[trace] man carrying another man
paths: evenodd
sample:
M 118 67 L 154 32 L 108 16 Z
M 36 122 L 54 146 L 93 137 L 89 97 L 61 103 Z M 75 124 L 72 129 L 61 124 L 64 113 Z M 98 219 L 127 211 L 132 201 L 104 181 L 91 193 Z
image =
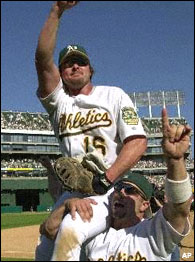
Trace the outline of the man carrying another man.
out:
M 163 133 L 163 140 L 162 145 L 167 162 L 167 175 L 165 185 L 167 199 L 167 203 L 157 212 L 153 218 L 146 219 L 149 209 L 149 201 L 152 194 L 152 187 L 146 179 L 142 175 L 130 173 L 115 184 L 114 190 L 109 197 L 110 201 L 110 228 L 90 240 L 86 237 L 82 243 L 87 240 L 86 247 L 86 252 L 87 256 L 90 261 L 127 261 L 131 260 L 138 261 L 170 261 L 172 252 L 178 243 L 189 233 L 190 225 L 188 218 L 190 210 L 192 194 L 192 190 L 190 180 L 185 167 L 184 155 L 189 146 L 191 128 L 189 126 L 177 125 L 170 126 L 166 109 L 163 109 L 162 113 Z M 58 228 L 59 229 L 55 243 L 54 253 L 52 259 L 54 261 L 72 261 L 75 257 L 75 250 L 67 248 L 66 235 L 67 229 L 81 228 L 90 227 L 90 223 L 81 220 L 92 220 L 91 216 L 96 210 L 99 203 L 103 202 L 102 196 L 96 196 L 91 199 L 74 199 L 68 200 L 51 214 L 47 221 L 41 227 L 42 233 L 46 233 L 48 237 L 55 238 Z M 76 215 L 76 220 L 68 219 L 72 216 L 66 213 L 70 210 L 75 219 L 75 209 L 81 216 Z M 64 212 L 66 214 L 63 220 Z

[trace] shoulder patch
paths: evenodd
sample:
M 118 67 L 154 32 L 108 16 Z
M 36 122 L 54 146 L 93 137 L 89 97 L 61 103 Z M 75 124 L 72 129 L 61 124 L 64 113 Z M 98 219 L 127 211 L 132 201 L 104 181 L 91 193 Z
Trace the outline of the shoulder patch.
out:
M 120 110 L 122 110 L 122 118 L 127 125 L 137 125 L 139 121 L 138 115 L 137 114 L 134 109 L 135 108 L 129 107 L 124 107 Z

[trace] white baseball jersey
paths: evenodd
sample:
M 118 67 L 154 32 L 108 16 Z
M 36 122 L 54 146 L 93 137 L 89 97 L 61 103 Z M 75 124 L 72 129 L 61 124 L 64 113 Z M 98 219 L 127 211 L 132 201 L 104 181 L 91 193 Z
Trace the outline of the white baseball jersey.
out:
M 189 233 L 190 229 L 190 225 L 189 220 L 183 234 L 178 233 L 165 219 L 162 212 L 162 209 L 160 209 L 153 218 L 144 220 L 136 225 L 125 229 L 117 230 L 111 228 L 95 237 L 86 247 L 87 252 L 87 256 L 90 261 L 170 261 L 171 257 L 171 254 L 174 250 L 176 245 Z
M 95 147 L 99 152 L 103 154 L 105 162 L 110 166 L 115 160 L 121 148 L 124 139 L 130 136 L 137 135 L 145 135 L 141 122 L 136 112 L 133 104 L 129 96 L 121 89 L 117 87 L 107 86 L 94 86 L 90 94 L 86 95 L 69 96 L 65 90 L 64 90 L 61 78 L 59 83 L 55 90 L 50 95 L 45 98 L 39 98 L 44 107 L 48 113 L 53 124 L 55 134 L 59 141 L 62 154 L 65 156 L 73 157 L 87 153 L 90 146 Z
M 125 138 L 136 135 L 146 136 L 140 120 L 135 110 L 133 103 L 127 94 L 121 89 L 117 87 L 105 86 L 94 86 L 90 94 L 86 95 L 69 96 L 63 88 L 62 79 L 58 85 L 50 95 L 45 98 L 39 98 L 44 107 L 48 113 L 53 124 L 55 134 L 59 141 L 61 151 L 64 156 L 74 157 L 82 155 L 89 151 L 90 145 L 103 155 L 104 160 L 108 167 L 112 165 L 120 151 Z M 79 240 L 85 241 L 85 236 L 92 236 L 105 230 L 107 226 L 105 222 L 108 215 L 108 207 L 104 205 L 104 209 L 99 210 L 99 204 L 89 227 L 83 222 L 78 219 L 74 221 L 67 215 L 64 219 L 64 225 L 70 227 L 72 222 Z M 54 246 L 54 242 L 43 236 L 40 243 L 36 249 L 36 261 L 50 261 Z M 80 245 L 75 245 L 72 257 L 72 261 L 78 261 L 80 250 Z M 64 200 L 70 197 L 67 192 L 60 198 Z M 104 204 L 108 200 L 108 195 L 105 196 Z M 60 199 L 56 204 L 60 203 Z M 101 216 L 98 212 L 101 211 Z

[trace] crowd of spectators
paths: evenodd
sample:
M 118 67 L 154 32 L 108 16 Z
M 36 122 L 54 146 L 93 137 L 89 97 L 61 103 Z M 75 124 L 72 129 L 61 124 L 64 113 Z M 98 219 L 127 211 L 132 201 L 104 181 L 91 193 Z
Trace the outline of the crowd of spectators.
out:
M 154 187 L 155 189 L 162 190 L 162 188 L 164 188 L 165 181 L 165 177 L 167 176 L 164 175 L 145 175 L 145 176 Z M 190 171 L 188 173 L 190 177 L 192 188 L 194 185 L 194 172 Z
M 144 129 L 147 134 L 158 134 L 162 132 L 162 122 L 161 118 L 141 118 Z M 170 123 L 175 125 L 182 124 L 187 124 L 186 120 L 183 118 L 170 118 Z
M 148 176 L 144 176 L 147 178 L 151 184 L 153 184 L 156 189 L 160 190 L 164 187 L 165 177 L 164 175 L 159 175 L 153 176 L 155 175 L 150 175 Z
M 166 163 L 164 162 L 159 162 L 152 160 L 141 160 L 134 166 L 135 170 L 137 167 L 137 169 L 152 168 L 162 168 L 160 167 L 164 168 L 166 167 Z
M 12 158 L 8 158 L 6 159 L 2 159 L 1 162 L 1 168 L 33 168 L 38 169 L 43 168 L 42 164 L 38 161 L 38 158 L 24 158 L 18 159 Z M 148 168 L 152 169 L 159 168 L 166 168 L 166 162 L 159 162 L 152 160 L 141 160 L 132 168 L 135 169 L 143 169 Z M 192 159 L 186 159 L 186 167 L 189 168 L 194 168 L 194 160 Z M 51 162 L 54 163 L 55 159 L 51 159 Z
M 9 158 L 5 159 L 1 159 L 1 173 L 2 177 L 12 177 L 17 176 L 15 177 L 22 176 L 29 177 L 36 176 L 47 176 L 47 174 L 46 170 L 39 161 L 38 158 L 24 158 L 22 159 Z M 147 168 L 147 169 L 151 170 L 146 177 L 150 180 L 150 182 L 154 184 L 158 187 L 161 187 L 162 184 L 163 186 L 165 175 L 161 175 L 161 171 L 159 171 L 159 168 L 164 168 L 166 171 L 166 163 L 164 162 L 159 162 L 152 160 L 140 160 L 133 169 L 134 170 L 136 171 L 136 169 L 140 170 L 141 169 L 142 171 Z M 186 165 L 188 172 L 190 176 L 192 185 L 194 185 L 194 160 L 192 159 L 186 159 Z M 9 168 L 33 168 L 34 170 L 33 172 L 31 171 L 28 172 L 27 170 L 23 172 L 20 170 L 19 172 L 15 171 L 9 172 Z M 54 164 L 55 160 L 56 159 L 51 159 L 51 163 Z M 157 169 L 155 173 L 156 175 L 152 174 L 156 168 Z
M 14 112 L 11 111 L 7 112 L 1 112 L 1 129 L 16 130 L 33 130 L 44 131 L 42 130 L 52 131 L 52 127 L 47 114 L 42 113 L 38 113 L 18 112 Z
M 11 158 L 8 160 L 4 160 L 6 159 L 1 160 L 1 168 L 30 168 L 41 169 L 43 167 L 41 163 L 38 161 L 34 159 L 30 158 L 18 159 Z
M 166 168 L 166 163 L 165 161 L 161 162 L 152 160 L 141 160 L 134 166 L 135 170 L 137 167 L 137 169 L 152 168 Z M 192 159 L 188 159 L 188 157 L 185 161 L 186 163 L 186 167 L 189 168 L 194 168 L 194 160 Z
M 39 159 L 28 158 L 18 159 L 12 158 L 8 158 L 6 159 L 2 159 L 1 162 L 1 177 L 5 178 L 14 177 L 46 177 L 47 175 L 47 171 L 38 160 Z

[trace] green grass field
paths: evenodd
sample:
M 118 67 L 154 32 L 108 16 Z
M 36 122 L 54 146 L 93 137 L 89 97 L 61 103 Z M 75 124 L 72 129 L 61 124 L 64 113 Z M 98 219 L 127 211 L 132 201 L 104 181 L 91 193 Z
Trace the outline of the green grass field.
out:
M 42 212 L 38 213 L 34 212 L 35 213 L 27 212 L 24 212 L 20 213 L 9 213 L 1 214 L 1 230 L 4 229 L 19 227 L 35 225 L 39 225 L 48 217 L 49 213 L 50 212 Z

